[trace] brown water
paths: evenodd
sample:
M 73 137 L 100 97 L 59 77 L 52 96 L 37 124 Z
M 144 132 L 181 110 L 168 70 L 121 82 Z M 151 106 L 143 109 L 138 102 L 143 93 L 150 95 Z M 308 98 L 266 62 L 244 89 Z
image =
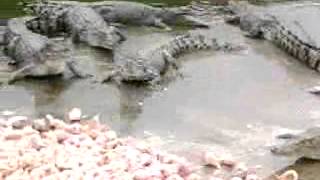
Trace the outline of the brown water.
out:
M 199 151 L 208 150 L 231 153 L 237 158 L 253 165 L 261 164 L 265 169 L 259 173 L 266 175 L 291 163 L 292 159 L 274 156 L 269 153 L 270 144 L 274 143 L 273 135 L 283 128 L 296 129 L 303 129 L 319 123 L 320 111 L 320 99 L 306 92 L 307 88 L 319 84 L 319 74 L 309 69 L 268 42 L 245 39 L 237 28 L 224 25 L 217 26 L 205 34 L 245 45 L 248 49 L 237 52 L 230 53 L 206 51 L 187 55 L 179 59 L 182 63 L 181 72 L 183 76 L 165 84 L 155 90 L 141 86 L 125 85 L 118 87 L 112 84 L 102 84 L 93 83 L 89 80 L 64 80 L 58 79 L 24 81 L 11 86 L 2 87 L 0 91 L 0 110 L 10 109 L 22 114 L 40 116 L 48 113 L 62 117 L 64 112 L 73 107 L 81 107 L 87 115 L 101 114 L 103 120 L 124 135 L 143 137 L 149 132 L 166 140 L 165 147 L 172 151 L 196 158 Z M 85 46 L 76 46 L 74 51 L 75 57 L 85 65 L 86 69 L 99 75 L 109 67 L 110 53 L 89 48 Z M 144 49 L 168 39 L 170 33 L 156 32 L 152 29 L 134 29 L 129 30 L 130 38 L 124 45 L 128 50 Z M 317 16 L 311 16 L 301 8 L 300 12 L 310 19 Z M 304 24 L 307 30 L 312 29 L 316 24 Z M 301 172 L 309 172 L 309 167 L 306 163 L 307 171 L 297 165 Z M 313 179 L 319 175 L 314 175 L 309 180 Z M 317 172 L 313 171 L 308 174 Z

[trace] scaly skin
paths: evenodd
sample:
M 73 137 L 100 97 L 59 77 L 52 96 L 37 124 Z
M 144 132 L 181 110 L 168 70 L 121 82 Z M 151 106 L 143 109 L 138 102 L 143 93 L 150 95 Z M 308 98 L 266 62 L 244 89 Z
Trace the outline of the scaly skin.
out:
M 14 74 L 12 78 L 13 79 L 21 78 L 27 76 L 39 77 L 46 76 L 55 75 L 59 75 L 63 73 L 65 69 L 65 53 L 67 50 L 66 48 L 58 45 L 46 37 L 29 31 L 25 25 L 25 22 L 30 18 L 15 18 L 10 20 L 9 20 L 7 28 L 5 35 L 5 53 L 14 60 L 14 64 L 15 63 L 18 70 Z
M 278 145 L 272 148 L 271 151 L 276 154 L 281 155 L 292 156 L 298 159 L 304 157 L 302 158 L 307 158 L 316 160 L 320 160 L 320 127 L 315 127 L 313 128 L 307 129 L 306 131 L 297 135 L 293 135 L 295 136 L 287 142 L 283 144 Z
M 284 26 L 273 16 L 267 13 L 262 9 L 246 3 L 245 4 L 237 3 L 232 3 L 229 7 L 232 12 L 237 16 L 228 21 L 235 23 L 239 23 L 241 29 L 246 32 L 248 36 L 256 38 L 263 38 L 273 43 L 295 58 L 304 63 L 311 68 L 317 71 L 320 71 L 320 49 L 309 43 L 304 41 Z
M 227 44 L 222 45 L 217 43 L 215 39 L 210 39 L 200 34 L 195 34 L 187 33 L 183 35 L 179 35 L 175 37 L 171 40 L 153 49 L 145 51 L 142 50 L 138 52 L 132 53 L 123 52 L 121 49 L 116 49 L 114 56 L 114 62 L 116 66 L 115 70 L 110 76 L 106 77 L 105 81 L 112 79 L 118 82 L 124 81 L 129 82 L 135 81 L 144 82 L 156 82 L 160 80 L 162 74 L 165 73 L 168 68 L 172 67 L 177 68 L 177 62 L 176 60 L 180 55 L 192 50 L 209 49 L 228 49 L 230 46 Z
M 208 24 L 196 19 L 186 15 L 186 11 L 182 9 L 176 8 L 160 8 L 154 7 L 140 3 L 136 2 L 120 1 L 112 1 L 92 2 L 88 3 L 72 1 L 47 1 L 41 0 L 37 2 L 25 3 L 24 8 L 27 11 L 32 11 L 36 16 L 40 16 L 39 10 L 53 12 L 49 9 L 67 9 L 73 6 L 81 5 L 82 6 L 92 7 L 97 13 L 101 15 L 106 22 L 113 23 L 130 24 L 137 25 L 152 26 L 164 28 L 169 28 L 168 25 L 182 25 L 202 27 L 208 27 Z M 53 19 L 60 16 L 52 15 L 54 17 L 48 19 Z
M 81 5 L 67 6 L 67 7 L 60 5 L 54 6 L 50 6 L 50 4 L 42 2 L 38 4 L 38 6 L 34 7 L 33 10 L 37 17 L 32 20 L 27 22 L 28 28 L 35 32 L 49 36 L 54 36 L 57 34 L 62 32 L 67 33 L 72 36 L 74 40 L 86 43 L 91 46 L 95 47 L 99 47 L 111 50 L 121 41 L 126 38 L 121 34 L 119 30 L 114 27 L 108 25 L 99 14 L 96 13 L 92 8 L 85 6 Z
M 67 12 L 65 17 L 65 21 L 66 25 L 74 40 L 77 41 L 84 42 L 93 47 L 99 47 L 111 50 L 121 41 L 126 38 L 114 27 L 108 25 L 99 14 L 98 14 L 91 8 L 83 6 L 74 6 L 69 8 Z

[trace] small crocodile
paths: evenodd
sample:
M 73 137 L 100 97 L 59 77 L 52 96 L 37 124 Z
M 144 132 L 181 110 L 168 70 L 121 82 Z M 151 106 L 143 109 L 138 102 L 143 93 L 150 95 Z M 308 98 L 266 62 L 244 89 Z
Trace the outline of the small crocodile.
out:
M 31 18 L 26 17 L 24 18 L 16 18 L 10 19 L 6 28 L 6 32 L 4 36 L 5 40 L 5 54 L 13 59 L 12 63 L 16 66 L 18 70 L 14 74 L 12 78 L 14 79 L 23 77 L 27 76 L 38 77 L 54 75 L 59 75 L 63 73 L 65 69 L 65 53 L 68 49 L 55 43 L 51 40 L 44 36 L 34 33 L 27 29 L 25 22 Z
M 228 22 L 232 23 L 239 24 L 241 29 L 247 33 L 247 36 L 254 38 L 262 38 L 267 40 L 273 43 L 295 58 L 304 63 L 311 68 L 317 71 L 320 71 L 320 49 L 310 43 L 306 42 L 293 33 L 279 22 L 276 17 L 268 13 L 263 9 L 243 2 L 231 2 L 228 8 L 231 12 L 233 12 L 236 16 L 227 20 Z
M 37 17 L 32 20 L 27 22 L 28 28 L 33 31 L 45 35 L 50 36 L 54 36 L 57 34 L 62 32 L 67 33 L 76 41 L 84 42 L 91 46 L 103 48 L 111 50 L 121 41 L 125 39 L 124 35 L 116 28 L 107 24 L 101 16 L 95 12 L 92 8 L 85 6 L 79 5 L 81 4 L 68 7 L 58 6 L 54 6 L 50 8 L 46 8 L 48 4 L 44 2 L 41 2 L 38 7 L 33 9 Z
M 226 43 L 227 44 L 218 43 L 215 38 L 210 39 L 199 33 L 195 33 L 187 32 L 187 33 L 180 35 L 175 36 L 174 38 L 156 47 L 149 50 L 141 50 L 133 53 L 125 52 L 120 49 L 115 49 L 113 58 L 116 69 L 112 73 L 105 78 L 105 81 L 114 80 L 117 82 L 125 81 L 126 82 L 157 82 L 161 79 L 161 75 L 165 73 L 171 67 L 178 68 L 178 64 L 176 58 L 185 53 L 193 50 L 206 49 L 210 48 L 216 50 L 222 49 L 226 50 L 231 48 L 230 44 Z
M 71 1 L 55 1 L 39 0 L 35 2 L 24 3 L 24 10 L 27 12 L 33 12 L 36 16 L 40 15 L 38 10 L 41 9 L 52 12 L 53 11 L 49 9 L 66 9 L 71 7 L 80 5 L 84 6 L 91 7 L 98 13 L 101 15 L 106 22 L 113 23 L 130 24 L 137 25 L 152 26 L 164 28 L 168 29 L 170 25 L 181 25 L 201 27 L 208 27 L 208 24 L 200 20 L 187 15 L 185 10 L 181 8 L 170 8 L 162 7 L 164 8 L 155 7 L 141 3 L 136 2 L 122 1 L 113 1 L 91 2 L 90 3 Z M 56 15 L 52 14 L 50 19 L 55 19 Z
M 283 144 L 277 145 L 273 147 L 272 146 L 271 152 L 280 155 L 292 156 L 296 158 L 296 159 L 305 158 L 316 160 L 320 160 L 320 127 L 318 126 L 316 127 L 310 128 L 303 132 L 298 134 L 293 135 L 291 136 L 293 137 Z

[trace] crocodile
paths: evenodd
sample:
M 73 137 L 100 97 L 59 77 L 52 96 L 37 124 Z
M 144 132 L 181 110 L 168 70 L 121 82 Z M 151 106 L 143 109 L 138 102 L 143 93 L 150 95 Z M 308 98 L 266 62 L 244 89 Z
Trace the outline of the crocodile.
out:
M 63 73 L 65 69 L 65 53 L 69 50 L 64 47 L 57 44 L 51 40 L 46 37 L 32 32 L 26 27 L 25 22 L 31 19 L 29 17 L 25 17 L 23 18 L 14 18 L 9 20 L 6 29 L 4 36 L 4 51 L 6 55 L 12 58 L 10 64 L 15 66 L 17 70 L 13 73 L 12 80 L 28 76 L 37 77 L 49 76 L 54 75 L 59 75 Z
M 39 7 L 34 9 L 35 14 L 37 14 L 37 18 L 35 18 L 27 22 L 27 27 L 34 32 L 49 36 L 55 36 L 60 33 L 66 33 L 70 35 L 75 42 L 79 41 L 80 42 L 87 43 L 89 46 L 102 48 L 111 50 L 118 44 L 123 40 L 125 40 L 125 36 L 120 32 L 120 30 L 106 23 L 102 17 L 98 14 L 90 7 L 85 6 L 81 5 L 75 5 L 67 8 L 62 6 L 56 6 L 49 8 L 44 8 L 41 4 Z M 43 4 L 48 4 L 44 3 L 40 3 Z
M 6 26 L 0 26 L 0 45 L 3 45 L 4 43 L 4 37 Z
M 278 155 L 284 155 L 293 157 L 297 159 L 304 158 L 316 160 L 320 160 L 320 127 L 318 126 L 314 126 L 316 127 L 310 128 L 301 133 L 292 135 L 290 139 L 286 142 L 282 144 L 277 145 L 271 148 L 271 152 Z
M 171 7 L 173 8 L 163 7 L 156 7 L 148 5 L 142 3 L 125 1 L 113 1 L 91 2 L 90 3 L 71 1 L 57 1 L 37 0 L 39 1 L 24 3 L 23 7 L 26 12 L 33 12 L 37 16 L 39 16 L 39 9 L 44 9 L 44 11 L 52 11 L 51 9 L 66 9 L 75 6 L 80 5 L 90 7 L 94 9 L 97 13 L 101 15 L 106 22 L 113 23 L 128 24 L 142 26 L 151 26 L 163 28 L 170 29 L 169 25 L 181 25 L 186 26 L 205 27 L 209 27 L 208 23 L 206 23 L 189 15 L 185 9 L 181 8 Z M 52 18 L 56 18 L 54 14 Z
M 8 22 L 8 19 L 0 19 L 0 26 L 6 26 Z
M 171 68 L 177 69 L 178 67 L 177 58 L 181 55 L 188 52 L 195 50 L 205 49 L 224 50 L 228 50 L 234 48 L 228 43 L 218 43 L 216 39 L 212 38 L 208 38 L 200 33 L 187 32 L 181 35 L 177 35 L 173 38 L 153 48 L 146 50 L 142 49 L 137 52 L 124 52 L 120 47 L 114 51 L 113 62 L 115 65 L 114 71 L 105 77 L 104 82 L 114 80 L 119 83 L 122 82 L 147 82 L 153 84 L 161 80 L 161 75 L 167 72 Z
M 255 38 L 259 38 L 267 40 L 271 42 L 277 46 L 282 49 L 287 53 L 297 59 L 301 62 L 305 64 L 313 70 L 320 71 L 320 49 L 311 43 L 305 41 L 300 38 L 283 25 L 276 17 L 271 14 L 266 12 L 263 8 L 252 5 L 245 2 L 230 2 L 228 9 L 235 15 L 231 18 L 227 18 L 226 21 L 230 23 L 239 25 L 241 30 L 245 32 L 248 37 Z

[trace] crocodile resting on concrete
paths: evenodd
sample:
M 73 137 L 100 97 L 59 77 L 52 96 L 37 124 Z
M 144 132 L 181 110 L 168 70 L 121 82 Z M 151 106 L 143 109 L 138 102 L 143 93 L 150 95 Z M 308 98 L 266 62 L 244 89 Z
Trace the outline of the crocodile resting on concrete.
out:
M 150 6 L 142 3 L 125 1 L 113 1 L 91 2 L 90 3 L 71 1 L 55 1 L 39 0 L 34 2 L 24 3 L 24 10 L 28 12 L 30 11 L 34 13 L 35 16 L 40 16 L 42 12 L 46 11 L 53 12 L 49 9 L 67 9 L 74 6 L 84 6 L 93 8 L 97 13 L 101 15 L 106 22 L 112 23 L 116 23 L 137 25 L 152 26 L 164 28 L 169 28 L 168 24 L 169 25 L 183 25 L 201 27 L 208 27 L 209 25 L 202 21 L 187 15 L 186 10 L 179 8 L 162 8 Z M 54 14 L 50 14 L 50 19 L 55 19 L 58 17 Z
M 284 26 L 272 15 L 264 11 L 264 9 L 254 6 L 244 2 L 231 2 L 228 8 L 231 12 L 235 14 L 235 17 L 228 19 L 227 22 L 237 24 L 239 24 L 241 29 L 247 33 L 247 36 L 254 38 L 262 38 L 267 40 L 273 43 L 282 49 L 289 54 L 316 71 L 320 71 L 320 49 L 311 44 L 304 41 Z
M 303 158 L 311 159 L 316 160 L 320 160 L 320 127 L 316 126 L 298 134 L 292 135 L 288 142 L 272 147 L 271 151 L 275 154 L 281 155 L 292 156 L 298 159 Z
M 108 25 L 100 15 L 95 12 L 92 8 L 85 6 L 80 5 L 76 5 L 68 7 L 58 6 L 50 6 L 46 3 L 40 3 L 38 7 L 33 9 L 37 17 L 27 22 L 27 27 L 31 30 L 38 33 L 49 36 L 54 36 L 59 33 L 66 32 L 71 35 L 74 41 L 78 41 L 86 43 L 91 46 L 103 48 L 111 50 L 121 41 L 125 39 L 125 38 L 118 29 L 112 26 Z
M 38 34 L 34 33 L 27 29 L 25 22 L 31 18 L 25 17 L 27 18 L 14 18 L 9 20 L 5 35 L 4 34 L 5 42 L 5 54 L 13 59 L 13 63 L 17 68 L 17 70 L 12 77 L 12 80 L 28 76 L 37 77 L 56 75 L 59 75 L 63 73 L 65 69 L 65 52 L 68 50 L 64 47 L 58 45 L 46 37 Z
M 115 70 L 105 78 L 105 81 L 114 80 L 117 82 L 125 81 L 126 82 L 157 82 L 161 79 L 161 75 L 165 73 L 171 67 L 178 68 L 177 62 L 176 58 L 185 53 L 194 50 L 206 49 L 223 50 L 228 50 L 233 49 L 231 45 L 227 43 L 223 44 L 216 41 L 216 39 L 211 39 L 204 36 L 199 33 L 188 32 L 182 35 L 177 35 L 172 39 L 156 47 L 146 51 L 142 50 L 136 52 L 130 53 L 122 51 L 121 48 L 115 49 L 114 54 L 113 60 L 115 65 Z

